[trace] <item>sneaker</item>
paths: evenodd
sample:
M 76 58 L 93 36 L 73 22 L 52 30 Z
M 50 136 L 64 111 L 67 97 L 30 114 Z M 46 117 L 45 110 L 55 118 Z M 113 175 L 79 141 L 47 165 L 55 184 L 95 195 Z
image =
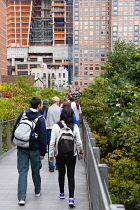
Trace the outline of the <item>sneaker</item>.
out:
M 65 199 L 65 194 L 64 193 L 60 193 L 59 195 L 60 199 Z
M 71 207 L 75 207 L 74 198 L 69 198 L 69 206 Z
M 37 193 L 39 194 L 35 194 L 35 197 L 40 197 L 41 195 L 41 193 Z
M 54 172 L 54 168 L 49 168 L 49 172 Z
M 18 203 L 20 205 L 25 205 L 25 200 L 19 200 Z

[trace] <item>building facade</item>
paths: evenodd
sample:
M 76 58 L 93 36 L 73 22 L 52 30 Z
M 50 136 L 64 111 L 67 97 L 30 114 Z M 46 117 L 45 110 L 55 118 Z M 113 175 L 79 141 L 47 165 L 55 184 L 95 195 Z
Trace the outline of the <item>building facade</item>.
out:
M 69 18 L 68 7 L 68 1 L 62 0 L 52 0 L 54 1 L 46 0 L 7 0 L 7 33 L 8 51 L 9 69 L 16 74 L 15 69 L 15 62 L 18 61 L 25 62 L 29 61 L 34 62 L 42 62 L 46 64 L 50 68 L 56 67 L 63 66 L 68 69 L 69 67 L 68 42 L 69 44 L 68 28 L 69 24 L 68 22 Z M 70 81 L 72 74 L 70 71 Z
M 6 4 L 4 0 L 0 0 L 0 76 L 3 75 L 7 75 L 7 52 L 6 37 Z
M 61 65 L 68 70 L 68 82 L 71 82 L 75 86 L 87 86 L 88 83 L 93 83 L 95 78 L 100 76 L 100 75 L 104 70 L 103 66 L 107 58 L 107 53 L 113 49 L 114 42 L 119 39 L 134 42 L 137 47 L 140 46 L 139 34 L 140 32 L 140 0 L 15 0 L 6 0 L 7 8 L 7 33 L 9 69 L 15 72 L 15 65 L 16 61 L 25 62 L 42 62 L 46 64 L 49 69 L 59 68 Z
M 74 7 L 73 28 L 73 85 L 85 86 L 89 83 L 93 83 L 95 77 L 99 77 L 101 73 L 104 69 L 103 67 L 105 62 L 107 58 L 106 56 L 108 51 L 113 50 L 114 42 L 118 40 L 126 40 L 127 42 L 131 41 L 134 42 L 137 47 L 140 46 L 140 0 L 78 0 L 74 0 L 73 9 Z

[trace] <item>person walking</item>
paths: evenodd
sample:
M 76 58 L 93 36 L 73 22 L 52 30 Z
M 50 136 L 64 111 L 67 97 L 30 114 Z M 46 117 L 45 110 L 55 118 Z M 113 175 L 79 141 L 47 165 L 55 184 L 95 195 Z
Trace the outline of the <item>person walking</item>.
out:
M 48 99 L 44 99 L 43 104 L 43 106 L 41 110 L 40 111 L 40 112 L 46 120 L 48 110 L 48 106 L 49 100 Z
M 60 120 L 60 122 L 54 125 L 52 129 L 51 139 L 50 144 L 49 158 L 50 162 L 53 162 L 54 156 L 54 152 L 55 150 L 58 167 L 58 177 L 60 193 L 59 195 L 60 199 L 64 199 L 65 198 L 64 189 L 65 177 L 66 169 L 67 167 L 68 186 L 69 188 L 69 205 L 70 207 L 74 207 L 75 205 L 74 193 L 75 187 L 75 167 L 76 163 L 77 149 L 82 159 L 83 157 L 83 148 L 79 130 L 78 126 L 73 122 L 73 115 L 74 113 L 71 107 L 65 106 L 67 107 L 64 107 L 61 113 Z M 70 130 L 73 134 L 74 138 L 74 148 L 73 153 L 68 153 L 72 155 L 66 156 L 68 155 L 62 155 L 62 154 L 59 150 L 59 140 L 60 140 L 59 136 L 62 128 L 63 126 L 66 130 Z M 62 126 L 61 128 L 60 123 Z M 61 151 L 64 152 L 64 150 Z
M 37 97 L 33 97 L 30 102 L 31 106 L 31 108 L 21 113 L 18 118 L 15 124 L 12 134 L 12 141 L 15 140 L 15 134 L 16 130 L 20 123 L 24 116 L 25 117 L 30 121 L 33 123 L 37 118 L 37 121 L 35 125 L 34 132 L 36 136 L 35 140 L 34 145 L 30 146 L 30 139 L 29 142 L 29 146 L 25 147 L 19 146 L 17 146 L 17 167 L 19 175 L 18 182 L 18 204 L 21 205 L 25 205 L 27 186 L 27 176 L 29 168 L 29 161 L 31 165 L 32 174 L 32 178 L 34 185 L 35 196 L 38 197 L 41 195 L 41 181 L 40 170 L 42 166 L 41 160 L 43 160 L 46 152 L 47 139 L 46 134 L 46 130 L 45 121 L 43 117 L 41 115 L 39 111 L 40 111 L 42 107 L 42 103 L 41 99 Z M 24 124 L 22 124 L 23 130 L 22 128 L 22 132 L 24 132 Z
M 47 137 L 48 153 L 48 157 L 49 159 L 49 148 L 51 136 L 51 133 L 53 125 L 59 121 L 60 121 L 60 113 L 61 115 L 59 104 L 60 98 L 56 96 L 55 95 L 52 99 L 52 104 L 48 109 L 47 117 L 46 121 L 47 129 Z M 49 164 L 49 170 L 50 172 L 54 172 L 54 170 L 55 166 L 53 162 L 50 162 L 48 159 Z M 56 170 L 57 168 L 57 163 L 56 165 Z
M 46 123 L 47 115 L 49 106 L 48 108 L 49 99 L 48 101 L 48 99 L 44 99 L 43 104 L 43 106 L 41 110 L 40 111 L 41 115 L 45 118 L 45 123 Z M 46 152 L 48 152 L 48 146 L 47 144 Z M 46 129 L 47 129 L 47 125 L 46 124 Z M 47 131 L 46 130 L 46 132 L 47 132 Z
M 75 99 L 72 97 L 70 97 L 71 108 L 73 109 L 75 115 L 78 122 L 81 121 L 82 115 L 82 111 L 79 103 L 76 104 Z
M 63 108 L 67 106 L 70 107 L 71 107 L 71 103 L 69 102 L 64 102 L 62 107 L 61 110 L 61 112 Z M 74 113 L 73 114 L 73 118 L 74 124 L 77 124 L 78 126 L 78 122 Z

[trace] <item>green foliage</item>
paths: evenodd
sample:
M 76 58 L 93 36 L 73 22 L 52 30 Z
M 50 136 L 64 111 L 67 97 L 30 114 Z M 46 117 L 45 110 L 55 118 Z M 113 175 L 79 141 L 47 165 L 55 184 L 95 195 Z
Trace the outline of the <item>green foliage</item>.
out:
M 110 79 L 115 76 L 119 76 L 121 73 L 121 77 L 125 80 L 128 81 L 133 84 L 137 86 L 140 85 L 140 79 L 139 81 L 140 75 L 140 51 L 139 49 L 137 50 L 132 42 L 127 43 L 124 41 L 118 41 L 115 43 L 114 50 L 114 51 L 108 53 L 108 60 L 105 65 L 104 67 L 106 71 L 103 74 L 104 77 Z
M 92 130 L 97 143 L 101 150 L 101 161 L 107 163 L 109 167 L 109 179 L 111 196 L 113 203 L 121 203 L 125 205 L 127 210 L 131 209 L 136 210 L 140 210 L 140 202 L 139 198 L 140 194 L 140 147 L 140 50 L 135 48 L 135 46 L 131 43 L 127 43 L 118 41 L 115 45 L 114 50 L 108 54 L 108 61 L 104 64 L 105 71 L 100 78 L 95 79 L 94 83 L 89 85 L 82 93 L 82 95 L 79 100 L 81 104 L 83 113 L 86 117 Z
M 49 99 L 49 104 L 51 104 L 51 101 L 52 97 L 57 96 L 61 99 L 64 99 L 64 96 L 65 94 L 56 90 L 48 88 L 44 88 L 46 89 L 42 89 L 40 93 L 40 98 L 41 96 L 42 100 L 47 99 Z
M 18 79 L 18 84 L 2 84 L 0 87 L 0 92 L 2 95 L 2 97 L 0 99 L 0 121 L 4 121 L 17 118 L 21 111 L 22 111 L 30 107 L 30 102 L 31 98 L 36 96 L 41 98 L 43 100 L 47 98 L 51 105 L 51 99 L 53 96 L 57 96 L 61 98 L 62 100 L 64 97 L 64 93 L 51 89 L 48 88 L 44 89 L 36 87 L 34 87 L 32 82 L 29 82 L 25 76 L 21 77 L 21 75 Z

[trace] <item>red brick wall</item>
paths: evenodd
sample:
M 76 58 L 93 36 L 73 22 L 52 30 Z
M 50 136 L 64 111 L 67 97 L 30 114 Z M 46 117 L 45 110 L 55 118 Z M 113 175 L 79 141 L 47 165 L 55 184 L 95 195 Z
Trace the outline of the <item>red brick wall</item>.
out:
M 1 83 L 12 83 L 16 84 L 18 81 L 18 77 L 19 77 L 21 76 L 9 75 L 2 75 L 1 78 Z M 34 75 L 29 75 L 25 77 L 29 80 L 27 81 L 34 82 Z
M 0 0 L 0 75 L 7 75 L 8 71 L 7 70 L 7 53 L 6 38 L 6 5 L 5 0 Z

